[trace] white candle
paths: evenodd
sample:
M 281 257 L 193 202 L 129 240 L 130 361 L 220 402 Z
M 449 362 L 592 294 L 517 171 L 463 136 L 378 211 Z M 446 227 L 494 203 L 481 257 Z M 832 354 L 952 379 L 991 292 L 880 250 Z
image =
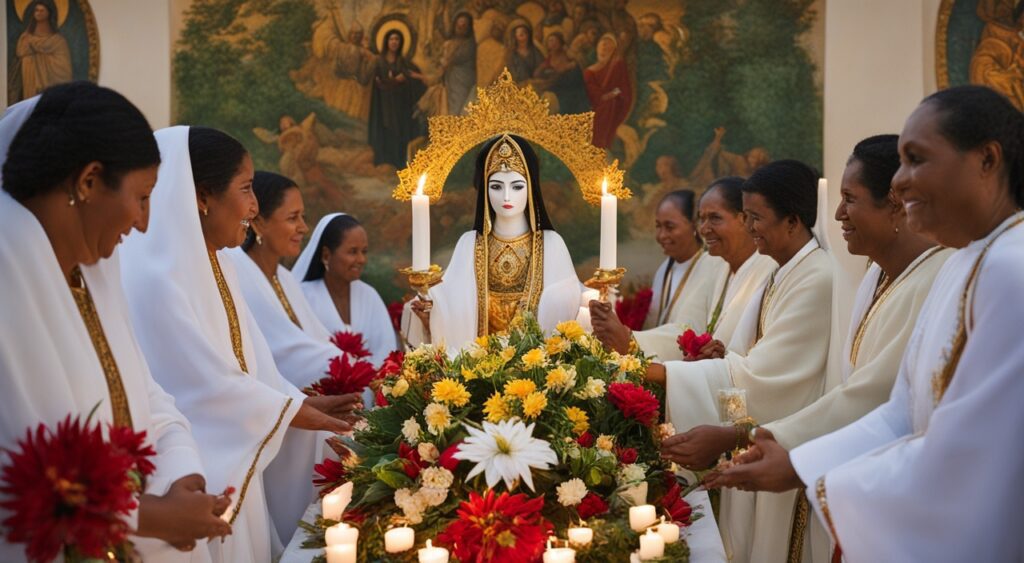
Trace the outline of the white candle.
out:
M 327 563 L 356 563 L 357 559 L 357 553 L 355 544 L 338 544 L 340 545 L 329 546 L 325 548 Z
M 427 540 L 426 547 L 418 550 L 418 559 L 419 563 L 447 563 L 449 559 L 449 553 L 447 549 L 433 546 L 431 540 Z
M 567 533 L 569 542 L 572 544 L 580 546 L 587 546 L 593 541 L 593 529 L 582 525 L 579 527 L 575 527 L 569 528 Z
M 340 523 L 326 529 L 325 539 L 328 546 L 347 544 L 357 545 L 359 530 L 344 523 Z
M 429 211 L 429 197 L 423 193 L 424 186 L 426 179 L 426 173 L 419 177 L 417 192 L 412 197 L 412 247 L 413 251 L 412 266 L 413 271 L 427 271 L 430 266 L 430 234 Z
M 657 531 L 662 537 L 666 545 L 675 543 L 680 539 L 680 527 L 674 523 L 665 521 L 664 517 L 662 517 L 661 522 L 657 527 Z
M 601 213 L 600 252 L 599 269 L 614 270 L 617 264 L 617 199 L 615 195 L 607 193 L 607 182 L 605 178 L 602 182 Z
M 648 530 L 647 533 L 640 536 L 640 547 L 639 554 L 641 560 L 647 560 L 660 558 L 664 556 L 664 549 L 665 543 L 661 535 L 653 530 Z
M 564 547 L 562 548 L 550 548 L 545 551 L 543 555 L 543 563 L 575 563 L 575 550 Z
M 324 519 L 336 521 L 340 521 L 344 509 L 347 504 L 343 495 L 333 492 L 324 496 L 322 500 L 322 514 Z
M 652 505 L 646 504 L 645 505 L 630 507 L 629 512 L 629 519 L 631 528 L 636 532 L 641 533 L 646 529 L 657 522 L 656 508 Z
M 406 551 L 412 548 L 415 543 L 415 534 L 413 529 L 409 527 L 400 527 L 389 530 L 385 533 L 385 550 L 389 553 L 397 553 Z

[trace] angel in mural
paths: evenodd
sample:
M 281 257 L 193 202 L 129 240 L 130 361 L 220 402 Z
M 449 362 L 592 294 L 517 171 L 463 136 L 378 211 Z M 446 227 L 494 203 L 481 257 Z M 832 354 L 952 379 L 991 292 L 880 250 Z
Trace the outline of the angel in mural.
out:
M 316 113 L 310 113 L 301 123 L 297 123 L 292 116 L 285 115 L 280 118 L 278 134 L 260 127 L 253 128 L 253 133 L 262 141 L 269 144 L 277 144 L 280 150 L 279 169 L 281 173 L 293 179 L 300 185 L 315 187 L 325 190 L 341 190 L 325 173 L 320 163 L 327 155 L 322 153 L 320 137 L 331 133 L 316 122 Z
M 1024 1 L 1014 6 L 1006 0 L 979 0 L 977 14 L 987 24 L 982 32 L 981 39 L 972 56 L 969 70 L 971 83 L 987 86 L 1003 94 L 1020 110 L 1024 110 Z
M 49 86 L 72 80 L 72 67 L 70 50 L 67 42 L 58 29 L 57 9 L 51 0 L 37 0 L 30 3 L 21 15 L 26 27 L 19 37 L 16 47 L 16 57 L 13 65 L 9 72 L 8 90 L 10 103 L 34 96 Z
M 312 97 L 322 99 L 330 106 L 360 120 L 367 120 L 370 106 L 370 80 L 375 57 L 366 44 L 365 33 L 359 22 L 353 21 L 347 30 L 337 8 L 326 10 L 313 26 L 313 31 L 310 43 L 310 56 L 301 68 L 291 73 L 291 77 L 300 91 Z

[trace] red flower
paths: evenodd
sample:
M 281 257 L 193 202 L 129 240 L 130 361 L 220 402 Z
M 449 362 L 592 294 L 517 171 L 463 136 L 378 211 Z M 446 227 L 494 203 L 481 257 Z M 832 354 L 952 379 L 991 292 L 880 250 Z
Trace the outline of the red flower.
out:
M 401 373 L 404 360 L 404 353 L 396 350 L 392 352 L 387 356 L 378 369 L 378 378 L 382 379 L 388 376 L 395 375 Z
M 461 460 L 454 458 L 455 452 L 456 454 L 463 440 L 459 440 L 448 447 L 440 454 L 438 461 L 438 465 L 450 471 L 454 472 L 458 466 Z
M 609 509 L 608 504 L 599 496 L 593 492 L 588 492 L 579 505 L 576 507 L 579 517 L 584 520 L 607 513 Z
M 379 388 L 374 391 L 374 401 L 376 406 L 381 407 L 385 407 L 389 405 L 389 404 L 381 389 Z
M 400 332 L 401 328 L 401 320 L 405 303 L 400 300 L 390 303 L 387 307 L 388 313 L 393 327 L 396 332 Z
M 338 331 L 332 336 L 331 341 L 341 350 L 357 359 L 369 357 L 371 354 L 366 347 L 365 341 L 361 333 L 346 331 Z
M 342 521 L 352 524 L 362 524 L 366 520 L 367 516 L 363 510 L 359 508 L 356 508 L 347 510 L 342 514 Z
M 661 504 L 664 511 L 668 513 L 672 521 L 684 526 L 689 526 L 692 508 L 682 497 L 682 488 L 678 483 L 674 482 L 670 487 L 662 499 Z
M 621 448 L 617 447 L 617 452 L 618 458 L 620 463 L 626 465 L 630 464 L 635 463 L 638 458 L 638 454 L 635 448 Z
M 369 362 L 361 360 L 351 363 L 348 354 L 330 359 L 328 375 L 311 385 L 313 391 L 321 395 L 342 395 L 352 393 L 361 393 L 376 377 L 377 372 Z
M 124 519 L 136 506 L 141 477 L 151 473 L 153 465 L 149 460 L 153 448 L 144 445 L 145 433 L 135 433 L 129 429 L 110 429 L 110 441 L 105 441 L 99 424 L 91 425 L 69 415 L 54 432 L 41 423 L 34 432 L 29 428 L 24 439 L 18 441 L 18 450 L 9 452 L 10 458 L 0 474 L 0 495 L 6 497 L 0 506 L 11 513 L 0 525 L 6 529 L 5 542 L 26 544 L 25 553 L 28 559 L 35 561 L 50 561 L 66 548 L 83 557 L 103 558 L 108 550 L 125 542 L 129 529 Z
M 652 300 L 653 294 L 651 287 L 646 287 L 637 291 L 633 297 L 621 299 L 616 303 L 616 313 L 622 323 L 626 326 L 633 330 L 641 330 L 648 314 Z
M 420 456 L 417 449 L 409 446 L 404 441 L 400 441 L 398 454 L 399 458 L 403 460 L 403 470 L 408 477 L 415 480 L 419 475 L 422 468 L 429 466 L 429 463 L 423 461 Z
M 613 383 L 608 386 L 607 394 L 609 401 L 617 407 L 625 417 L 634 419 L 643 424 L 650 425 L 657 421 L 659 410 L 659 401 L 651 392 L 639 385 L 626 382 Z
M 578 437 L 576 441 L 580 446 L 588 448 L 593 446 L 595 442 L 595 437 L 588 431 L 586 431 Z
M 329 458 L 325 458 L 322 463 L 314 465 L 314 471 L 321 477 L 314 477 L 312 481 L 315 487 L 319 488 L 319 497 L 323 497 L 349 480 L 348 473 L 342 462 Z
M 712 335 L 708 333 L 704 333 L 699 336 L 691 329 L 687 329 L 682 335 L 678 337 L 677 342 L 680 350 L 688 357 L 696 357 L 704 346 L 712 340 Z
M 471 492 L 469 500 L 462 502 L 457 512 L 458 519 L 451 523 L 437 538 L 437 544 L 451 547 L 455 556 L 464 563 L 499 561 L 506 563 L 531 563 L 540 559 L 545 548 L 545 542 L 553 527 L 541 514 L 544 504 L 544 497 L 530 498 L 524 494 L 511 495 L 507 492 L 496 495 L 493 490 L 488 490 L 482 498 L 477 492 Z

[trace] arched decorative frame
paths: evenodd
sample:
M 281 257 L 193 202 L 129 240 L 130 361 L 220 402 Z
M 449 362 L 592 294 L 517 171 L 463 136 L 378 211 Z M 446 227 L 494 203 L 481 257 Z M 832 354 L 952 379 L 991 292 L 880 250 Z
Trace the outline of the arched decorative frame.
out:
M 948 30 L 951 13 L 956 0 L 942 0 L 938 14 L 935 36 L 935 67 L 937 87 L 941 89 L 949 88 L 948 55 Z
M 100 48 L 98 28 L 94 15 L 89 4 L 88 0 L 75 0 L 83 14 L 84 18 L 88 41 L 89 53 L 89 61 L 88 80 L 92 82 L 98 82 L 99 69 L 100 63 Z

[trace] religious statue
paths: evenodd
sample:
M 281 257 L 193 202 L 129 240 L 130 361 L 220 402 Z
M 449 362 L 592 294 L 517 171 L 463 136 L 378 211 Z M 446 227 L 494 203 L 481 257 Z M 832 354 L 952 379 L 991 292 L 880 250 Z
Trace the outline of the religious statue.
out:
M 454 350 L 462 349 L 477 337 L 506 331 L 513 318 L 524 312 L 534 313 L 544 330 L 552 330 L 559 322 L 575 319 L 580 307 L 580 284 L 567 248 L 562 238 L 555 232 L 545 209 L 540 188 L 538 159 L 531 146 L 520 137 L 504 134 L 485 143 L 476 160 L 474 180 L 478 193 L 474 228 L 459 239 L 441 284 L 431 290 L 432 309 L 417 299 L 411 306 L 416 315 L 409 332 L 409 342 L 433 341 Z
M 25 31 L 19 36 L 16 47 L 16 58 L 9 72 L 9 99 L 11 103 L 37 95 L 48 86 L 70 81 L 72 77 L 71 55 L 68 43 L 59 30 L 57 12 L 52 2 L 44 0 L 35 0 L 24 10 Z

